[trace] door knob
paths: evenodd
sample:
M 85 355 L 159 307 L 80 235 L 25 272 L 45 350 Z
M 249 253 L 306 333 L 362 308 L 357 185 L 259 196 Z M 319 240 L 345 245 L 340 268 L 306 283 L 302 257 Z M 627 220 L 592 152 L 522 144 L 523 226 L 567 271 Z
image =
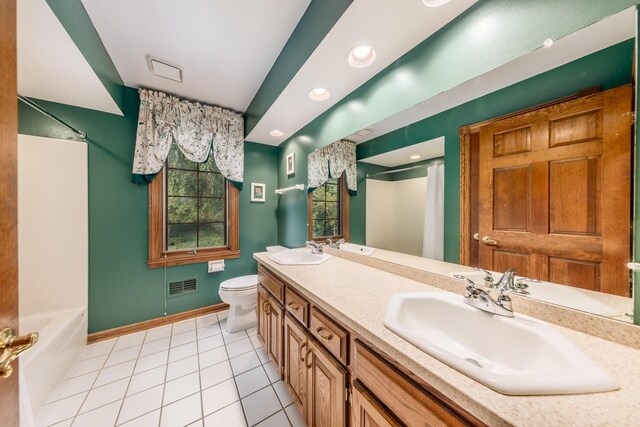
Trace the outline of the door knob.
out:
M 473 235 L 473 239 L 477 241 L 481 240 L 480 239 L 480 234 L 478 233 L 474 233 Z
M 487 235 L 486 235 L 482 237 L 482 243 L 488 246 L 498 246 L 498 242 L 497 241 L 492 239 Z
M 32 347 L 38 340 L 38 332 L 33 332 L 23 336 L 16 336 L 15 331 L 9 328 L 0 329 L 0 351 L 2 352 L 0 356 L 0 378 L 7 378 L 12 374 L 13 370 L 12 362 L 23 352 Z

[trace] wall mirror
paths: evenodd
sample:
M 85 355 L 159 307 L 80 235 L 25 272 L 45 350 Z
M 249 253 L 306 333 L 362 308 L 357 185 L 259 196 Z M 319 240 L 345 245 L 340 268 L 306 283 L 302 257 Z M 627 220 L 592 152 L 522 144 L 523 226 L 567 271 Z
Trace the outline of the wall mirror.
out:
M 633 258 L 634 205 L 636 201 L 635 175 L 634 84 L 636 21 L 635 7 L 608 17 L 559 40 L 546 40 L 539 48 L 483 75 L 369 127 L 367 131 L 345 137 L 357 142 L 359 185 L 365 200 L 366 233 L 358 242 L 370 247 L 369 256 L 428 269 L 439 274 L 463 274 L 480 284 L 490 272 L 500 273 L 513 267 L 528 286 L 529 297 L 626 322 L 634 323 L 632 274 L 627 265 Z M 443 167 L 444 193 L 442 202 L 430 195 L 427 186 L 438 165 Z M 443 212 L 442 235 L 426 229 L 428 210 Z M 442 257 L 426 251 L 430 238 L 442 243 Z M 374 146 L 379 143 L 389 148 L 382 152 Z M 435 258 L 448 263 L 432 263 Z M 365 254 L 363 247 L 353 251 Z

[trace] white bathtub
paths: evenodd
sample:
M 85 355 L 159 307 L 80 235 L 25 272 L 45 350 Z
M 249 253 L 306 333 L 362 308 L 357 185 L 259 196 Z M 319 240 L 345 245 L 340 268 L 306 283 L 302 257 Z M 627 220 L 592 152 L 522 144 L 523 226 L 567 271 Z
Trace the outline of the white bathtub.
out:
M 39 339 L 35 346 L 20 357 L 20 388 L 21 426 L 32 426 L 33 416 L 39 409 L 56 386 L 61 380 L 69 367 L 76 359 L 86 344 L 87 336 L 87 321 L 86 310 L 82 308 L 34 315 L 20 318 L 20 334 L 36 331 L 39 333 Z

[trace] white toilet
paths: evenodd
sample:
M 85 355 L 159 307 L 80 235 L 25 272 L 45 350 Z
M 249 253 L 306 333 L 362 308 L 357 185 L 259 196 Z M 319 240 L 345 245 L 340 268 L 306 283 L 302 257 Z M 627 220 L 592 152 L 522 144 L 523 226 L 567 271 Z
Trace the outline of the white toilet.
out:
M 219 295 L 223 302 L 229 304 L 229 312 L 226 324 L 226 328 L 227 332 L 231 333 L 256 326 L 257 285 L 258 281 L 257 275 L 246 275 L 227 280 L 221 283 L 219 291 Z

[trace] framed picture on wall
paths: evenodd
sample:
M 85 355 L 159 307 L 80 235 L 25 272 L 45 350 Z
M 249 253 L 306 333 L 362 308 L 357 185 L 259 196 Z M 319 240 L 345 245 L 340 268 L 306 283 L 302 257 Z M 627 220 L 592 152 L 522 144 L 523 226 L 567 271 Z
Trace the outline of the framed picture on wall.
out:
M 289 153 L 286 158 L 286 171 L 287 175 L 291 175 L 295 173 L 295 153 Z
M 265 202 L 266 200 L 266 184 L 260 183 L 251 183 L 251 202 Z

